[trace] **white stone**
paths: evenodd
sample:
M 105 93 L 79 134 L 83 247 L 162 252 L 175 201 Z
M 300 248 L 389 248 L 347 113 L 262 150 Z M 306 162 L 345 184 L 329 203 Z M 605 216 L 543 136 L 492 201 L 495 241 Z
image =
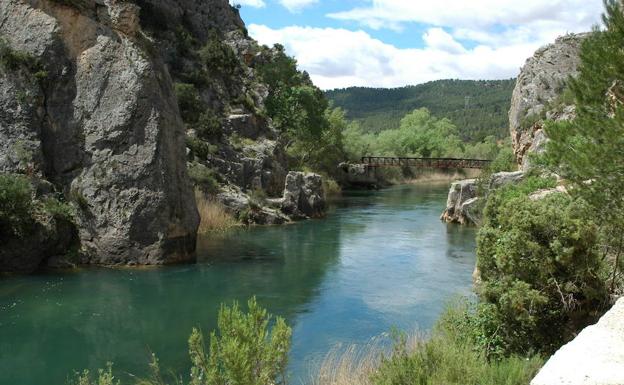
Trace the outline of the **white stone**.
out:
M 548 361 L 531 383 L 531 385 L 624 385 L 624 298 L 622 298 L 596 324 L 586 328 L 572 341 L 560 348 Z

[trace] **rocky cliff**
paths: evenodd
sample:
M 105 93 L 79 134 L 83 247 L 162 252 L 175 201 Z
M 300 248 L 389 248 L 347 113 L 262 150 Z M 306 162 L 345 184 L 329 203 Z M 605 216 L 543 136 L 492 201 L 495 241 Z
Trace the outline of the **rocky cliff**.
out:
M 510 130 L 514 152 L 519 165 L 525 170 L 530 167 L 530 158 L 527 154 L 541 151 L 547 139 L 542 128 L 543 119 L 558 120 L 565 120 L 570 119 L 575 115 L 571 100 L 566 100 L 565 89 L 565 82 L 571 76 L 575 76 L 580 60 L 579 56 L 581 44 L 587 34 L 569 34 L 558 38 L 554 43 L 538 49 L 532 57 L 528 58 L 519 75 L 512 96 L 511 107 L 509 112 Z
M 270 197 L 282 197 L 289 165 L 280 137 L 265 110 L 268 88 L 257 73 L 260 66 L 269 66 L 280 52 L 259 45 L 249 37 L 236 9 L 225 0 L 3 0 L 0 6 L 0 173 L 29 175 L 34 185 L 50 183 L 50 193 L 72 204 L 75 210 L 74 220 L 83 263 L 112 264 L 160 264 L 193 260 L 198 216 L 192 187 L 219 198 L 235 216 L 248 209 L 251 192 L 261 190 Z M 263 213 L 276 213 L 262 206 L 252 215 L 254 223 L 290 220 L 281 209 L 270 219 Z M 50 251 L 33 251 L 28 267 L 44 264 Z M 0 257 L 0 270 L 6 270 L 3 260 L 17 260 L 14 254 Z M 293 212 L 304 213 L 298 206 Z M 323 196 L 319 191 L 309 196 Z
M 118 1 L 43 1 L 5 0 L 0 3 L 0 35 L 6 45 L 0 77 L 0 172 L 25 172 L 48 181 L 78 208 L 76 222 L 85 262 L 160 264 L 193 260 L 198 218 L 186 169 L 184 131 L 170 77 L 161 57 L 151 49 L 152 44 L 139 25 L 139 9 L 134 4 Z
M 565 84 L 568 79 L 576 75 L 581 45 L 587 34 L 569 34 L 558 38 L 554 43 L 538 49 L 532 57 L 528 58 L 519 75 L 513 92 L 509 117 L 513 150 L 521 171 L 497 173 L 491 176 L 486 187 L 491 189 L 522 180 L 525 172 L 531 168 L 531 154 L 539 154 L 548 140 L 543 129 L 543 121 L 547 119 L 556 121 L 572 119 L 574 115 L 574 107 L 568 97 Z M 476 195 L 475 180 L 465 180 L 453 183 L 449 192 L 447 206 L 441 217 L 443 221 L 464 224 L 478 224 L 480 219 L 479 206 L 479 199 Z

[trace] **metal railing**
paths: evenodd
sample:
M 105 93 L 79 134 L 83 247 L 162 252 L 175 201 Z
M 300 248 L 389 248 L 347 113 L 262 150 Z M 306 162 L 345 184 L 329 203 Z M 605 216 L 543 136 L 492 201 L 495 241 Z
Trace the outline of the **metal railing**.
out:
M 362 163 L 371 167 L 415 167 L 419 168 L 456 169 L 464 169 L 468 168 L 477 169 L 482 169 L 487 167 L 491 162 L 491 160 L 455 158 L 426 158 L 404 157 L 391 157 L 369 156 L 365 156 L 361 158 Z

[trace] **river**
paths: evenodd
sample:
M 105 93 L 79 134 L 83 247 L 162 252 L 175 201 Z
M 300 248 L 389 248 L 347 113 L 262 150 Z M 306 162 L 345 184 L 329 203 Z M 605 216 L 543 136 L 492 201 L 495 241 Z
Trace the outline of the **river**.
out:
M 277 227 L 258 227 L 200 239 L 198 245 L 199 264 L 158 268 L 124 269 L 89 268 L 72 271 L 0 278 L 0 385 L 62 385 L 74 370 L 102 367 L 111 360 L 123 380 L 130 373 L 144 375 L 152 351 L 158 356 L 164 368 L 187 374 L 189 365 L 186 344 L 192 327 L 199 326 L 206 332 L 214 328 L 219 304 L 235 300 L 244 301 L 253 295 L 272 313 L 284 316 L 293 328 L 293 344 L 290 359 L 291 383 L 299 384 L 333 346 L 364 343 L 394 327 L 405 330 L 430 328 L 451 297 L 471 294 L 471 275 L 475 261 L 475 229 L 441 223 L 438 218 L 444 207 L 449 186 L 438 184 L 399 186 L 380 191 L 350 193 L 335 202 L 326 218 Z

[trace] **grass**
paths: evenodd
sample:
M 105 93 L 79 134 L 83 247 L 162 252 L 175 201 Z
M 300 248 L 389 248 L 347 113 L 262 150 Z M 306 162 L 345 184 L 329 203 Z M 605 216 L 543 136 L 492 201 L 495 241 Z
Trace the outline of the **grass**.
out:
M 201 234 L 212 232 L 223 232 L 233 228 L 234 227 L 239 226 L 239 222 L 226 210 L 224 206 L 213 197 L 205 194 L 201 190 L 197 189 L 195 191 L 195 195 L 197 206 L 201 219 L 198 231 Z
M 394 338 L 394 346 L 390 350 L 387 339 L 379 338 L 373 340 L 365 346 L 353 346 L 341 351 L 331 351 L 322 363 L 317 375 L 311 382 L 315 385 L 494 385 L 528 385 L 544 362 L 540 356 L 513 356 L 497 360 L 489 360 L 477 349 L 468 336 L 470 332 L 462 320 L 466 315 L 465 311 L 466 307 L 456 306 L 448 309 L 429 336 L 416 332 L 406 335 L 399 335 Z

